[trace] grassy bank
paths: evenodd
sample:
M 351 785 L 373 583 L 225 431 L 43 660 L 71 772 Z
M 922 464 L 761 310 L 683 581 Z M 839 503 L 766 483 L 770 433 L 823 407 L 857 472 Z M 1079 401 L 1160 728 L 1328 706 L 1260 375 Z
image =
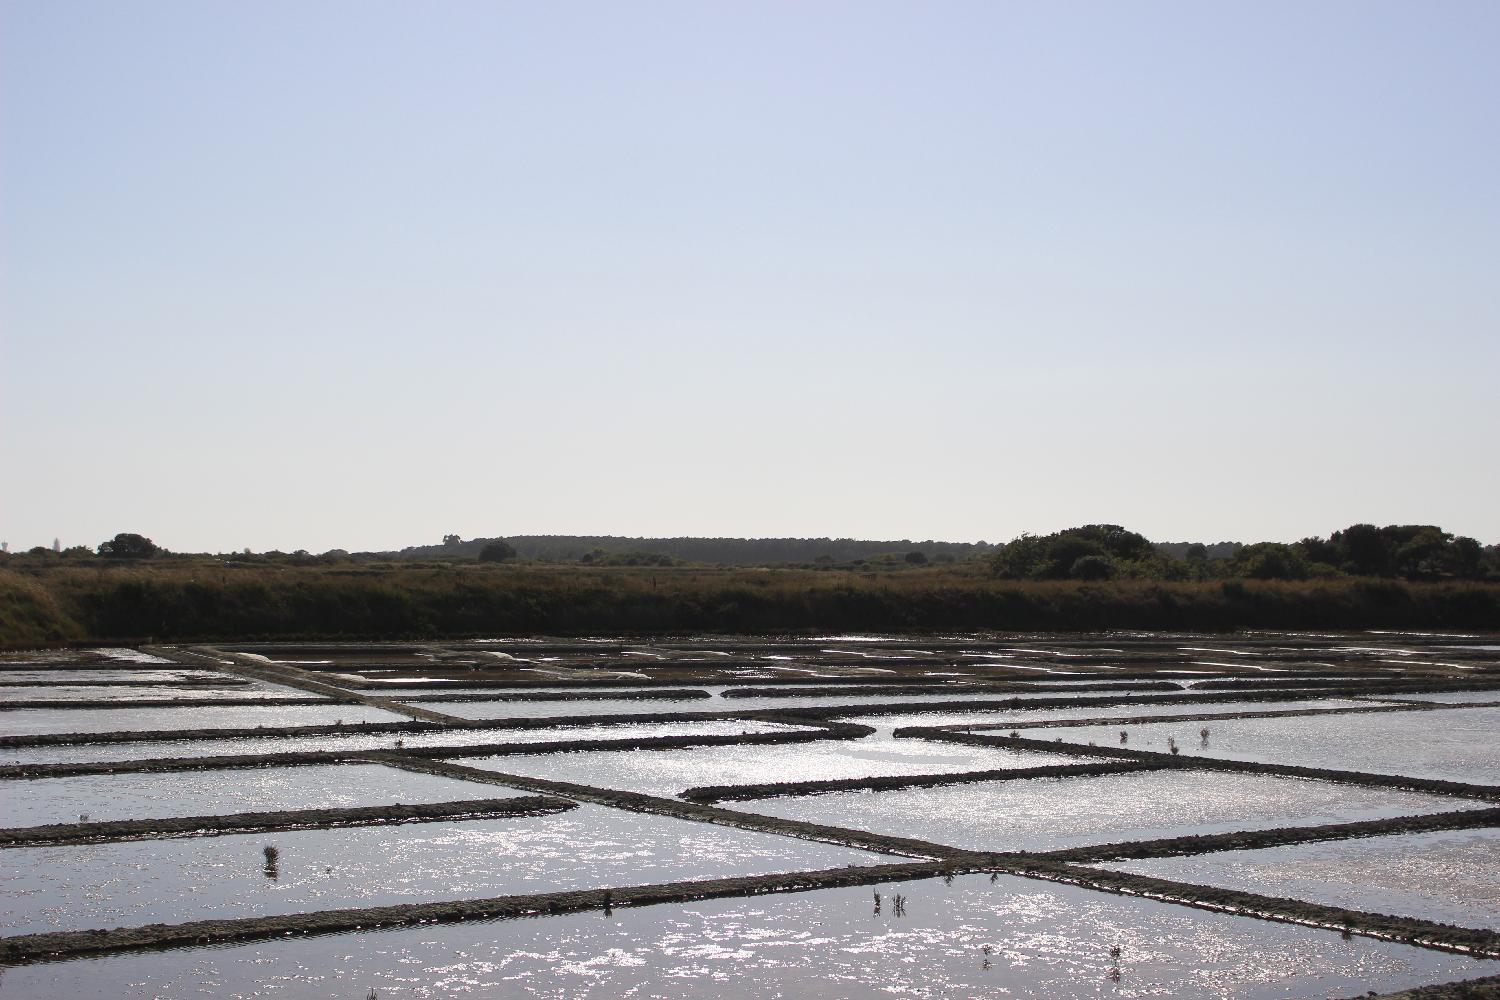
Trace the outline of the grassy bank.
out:
M 1415 583 L 1386 580 L 1155 582 L 1002 581 L 965 566 L 862 573 L 796 570 L 448 565 L 431 566 L 295 567 L 231 566 L 207 560 L 0 571 L 0 645 L 111 639 L 218 640 L 265 638 L 422 638 L 508 633 L 745 632 L 956 630 L 1236 629 L 1500 628 L 1500 585 L 1484 583 Z

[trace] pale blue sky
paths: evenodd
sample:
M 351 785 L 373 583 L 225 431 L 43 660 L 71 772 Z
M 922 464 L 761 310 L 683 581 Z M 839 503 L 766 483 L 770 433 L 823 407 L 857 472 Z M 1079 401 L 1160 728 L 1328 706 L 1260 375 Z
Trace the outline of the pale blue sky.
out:
M 1157 539 L 1293 539 L 1362 521 L 1430 523 L 1500 542 L 1500 276 L 1500 4 L 1487 2 L 463 3 L 4 0 L 0 38 L 0 468 L 5 478 L 0 534 L 14 549 L 139 531 L 174 549 L 381 548 L 435 541 L 444 532 L 865 536 L 997 540 L 1094 521 L 1120 522 Z

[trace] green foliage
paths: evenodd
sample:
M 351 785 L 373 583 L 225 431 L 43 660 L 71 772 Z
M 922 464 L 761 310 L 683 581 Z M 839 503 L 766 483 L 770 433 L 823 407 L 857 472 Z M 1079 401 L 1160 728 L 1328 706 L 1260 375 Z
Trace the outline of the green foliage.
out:
M 514 547 L 503 541 L 497 540 L 485 545 L 478 555 L 478 561 L 483 562 L 503 562 L 515 558 L 517 553 Z
M 1157 561 L 1154 545 L 1144 537 L 1117 525 L 1095 524 L 1069 529 L 1045 536 L 1024 535 L 1000 547 L 991 560 L 992 572 L 1004 579 L 1108 579 L 1133 566 L 1138 570 L 1143 570 Z M 1138 572 L 1129 575 L 1160 575 L 1161 571 L 1157 569 L 1152 573 Z M 1082 573 L 1088 576 L 1075 576 L 1075 567 Z
M 138 534 L 130 533 L 119 533 L 111 540 L 100 544 L 97 551 L 100 556 L 117 559 L 140 559 L 153 557 L 161 550 L 150 539 Z
M 1024 535 L 999 548 L 990 560 L 992 572 L 1001 579 L 1037 580 L 1133 578 L 1163 580 L 1201 580 L 1235 578 L 1266 580 L 1302 580 L 1341 575 L 1427 580 L 1500 578 L 1500 547 L 1485 548 L 1472 538 L 1455 536 L 1431 525 L 1377 526 L 1359 523 L 1325 538 L 1307 537 L 1291 545 L 1266 541 L 1252 545 L 1184 543 L 1153 544 L 1117 525 L 1088 525 L 1045 536 Z
M 1311 575 L 1307 559 L 1299 548 L 1278 543 L 1266 542 L 1243 547 L 1230 561 L 1230 572 L 1233 576 L 1259 580 L 1304 580 Z
M 1069 571 L 1069 578 L 1077 580 L 1106 580 L 1114 578 L 1118 573 L 1114 563 L 1104 556 L 1091 554 L 1081 557 L 1074 562 Z

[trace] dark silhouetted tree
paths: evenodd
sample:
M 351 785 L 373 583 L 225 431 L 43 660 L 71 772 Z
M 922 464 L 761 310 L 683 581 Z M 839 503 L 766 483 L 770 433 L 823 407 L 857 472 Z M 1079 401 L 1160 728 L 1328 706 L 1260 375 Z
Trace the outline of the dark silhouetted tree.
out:
M 99 555 L 111 558 L 130 559 L 150 558 L 160 551 L 158 546 L 148 538 L 135 533 L 119 533 L 111 540 L 100 544 L 97 551 Z
M 482 562 L 502 562 L 514 558 L 517 554 L 515 548 L 503 540 L 496 540 L 488 543 L 482 548 L 477 559 Z

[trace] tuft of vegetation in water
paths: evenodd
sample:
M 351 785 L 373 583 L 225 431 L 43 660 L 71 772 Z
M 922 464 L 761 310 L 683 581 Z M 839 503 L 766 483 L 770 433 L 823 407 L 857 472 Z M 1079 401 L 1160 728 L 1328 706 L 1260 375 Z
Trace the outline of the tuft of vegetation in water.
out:
M 264 864 L 264 874 L 270 879 L 275 880 L 279 878 L 279 864 L 280 852 L 278 847 L 267 845 L 263 848 Z

